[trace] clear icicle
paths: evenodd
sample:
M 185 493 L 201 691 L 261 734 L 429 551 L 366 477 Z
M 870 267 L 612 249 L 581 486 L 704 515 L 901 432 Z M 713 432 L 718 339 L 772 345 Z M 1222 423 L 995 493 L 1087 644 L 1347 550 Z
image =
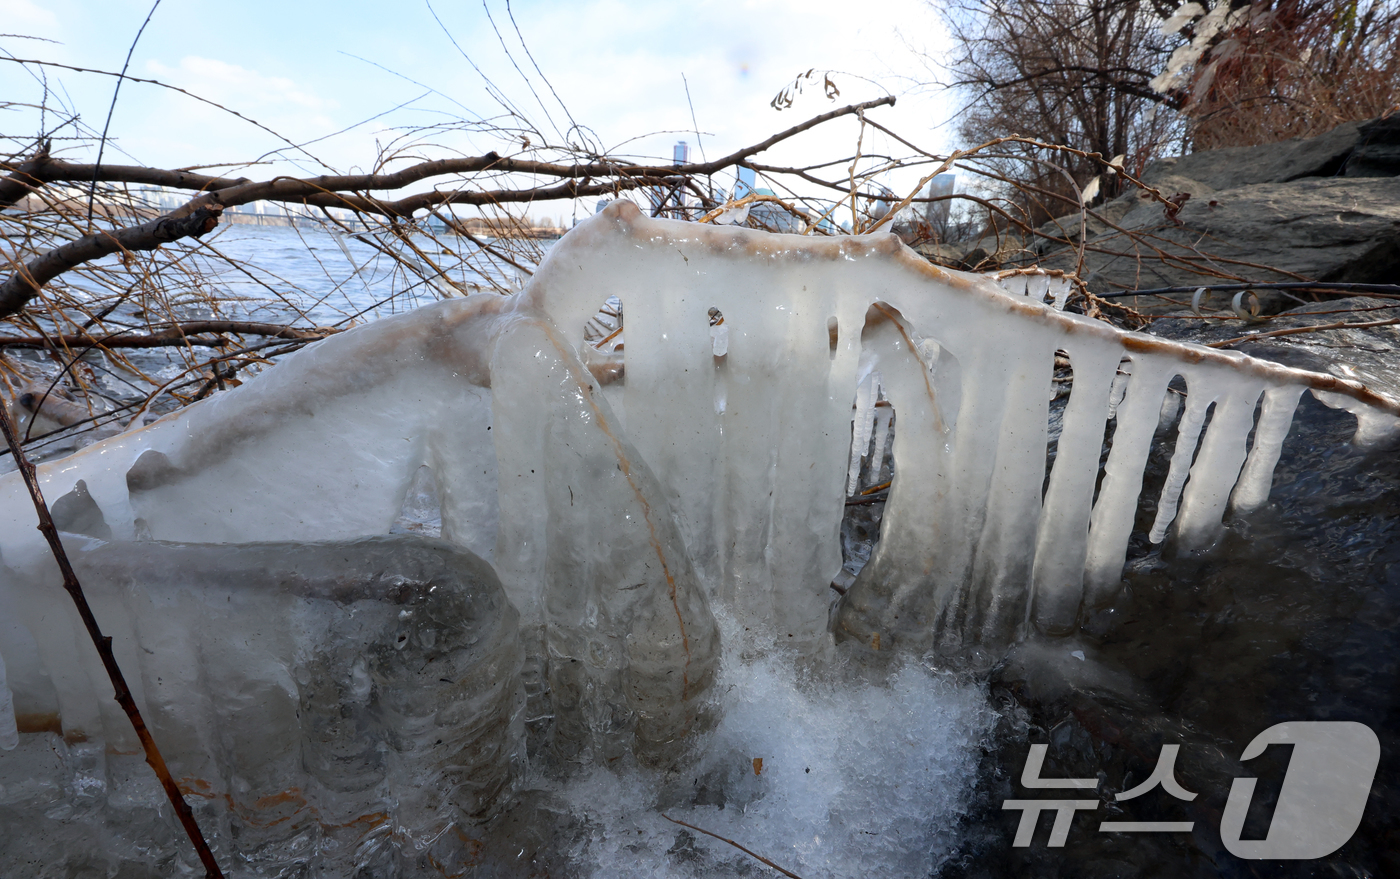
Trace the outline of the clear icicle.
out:
M 854 496 L 859 489 L 862 461 L 868 454 L 876 416 L 875 405 L 878 396 L 879 380 L 878 374 L 872 371 L 865 376 L 857 387 L 852 419 L 853 436 L 847 471 L 846 496 Z

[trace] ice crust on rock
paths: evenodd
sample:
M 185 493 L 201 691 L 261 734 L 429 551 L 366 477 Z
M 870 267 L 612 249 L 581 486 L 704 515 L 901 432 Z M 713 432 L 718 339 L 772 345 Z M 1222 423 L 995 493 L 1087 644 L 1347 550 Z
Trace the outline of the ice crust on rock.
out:
M 521 296 L 579 345 L 602 288 L 626 307 L 626 379 L 614 402 L 634 446 L 662 479 L 700 577 L 749 625 L 771 625 L 775 637 L 820 644 L 826 628 L 827 599 L 820 589 L 840 567 L 837 536 L 852 465 L 852 400 L 868 414 L 862 380 L 876 370 L 900 426 L 894 441 L 895 471 L 879 546 L 835 614 L 835 636 L 879 649 L 895 647 L 995 658 L 1031 624 L 1051 633 L 1072 629 L 1083 603 L 1108 599 L 1117 588 L 1142 484 L 1142 472 L 1169 382 L 1179 375 L 1196 407 L 1230 415 L 1213 419 L 1202 436 L 1182 433 L 1180 447 L 1202 450 L 1158 501 L 1180 509 L 1168 523 L 1187 547 L 1212 542 L 1242 470 L 1250 480 L 1236 500 L 1241 509 L 1261 499 L 1285 430 L 1253 431 L 1255 407 L 1266 390 L 1272 394 L 1271 419 L 1282 420 L 1296 389 L 1339 381 L 1220 351 L 1124 332 L 984 279 L 931 266 L 888 236 L 814 239 L 651 220 L 619 202 L 563 240 Z M 1053 472 L 1045 493 L 1048 402 L 1056 350 L 1069 355 L 1075 379 Z M 1112 388 L 1126 359 L 1110 454 L 1095 497 Z M 722 311 L 729 333 L 724 363 L 713 363 L 707 314 Z M 1050 278 L 1017 276 L 1023 290 L 1048 296 Z M 695 401 L 726 399 L 723 413 Z M 863 418 L 856 417 L 856 441 L 866 437 Z
M 344 785 L 348 812 L 378 780 L 374 754 L 396 754 L 397 723 L 422 731 L 414 705 L 358 715 L 374 658 L 391 632 L 330 613 L 306 614 L 244 613 L 212 632 L 193 598 L 150 616 L 136 613 L 174 588 L 159 565 L 164 543 L 227 545 L 231 565 L 268 586 L 235 585 L 205 564 L 212 586 L 231 608 L 298 600 L 297 580 L 267 580 L 257 544 L 319 544 L 436 527 L 445 543 L 489 560 L 519 621 L 516 645 L 532 751 L 543 765 L 678 765 L 697 758 L 685 749 L 734 708 L 709 697 L 721 653 L 713 603 L 745 634 L 725 647 L 759 657 L 776 644 L 815 663 L 832 654 L 832 632 L 852 655 L 938 653 L 956 661 L 995 659 L 1031 625 L 1051 634 L 1073 630 L 1081 610 L 1116 591 L 1142 486 L 1143 468 L 1172 383 L 1185 386 L 1186 404 L 1153 536 L 1201 547 L 1215 538 L 1227 508 L 1262 504 L 1299 393 L 1309 386 L 1359 413 L 1368 432 L 1386 420 L 1358 384 L 1128 332 L 1057 309 L 1064 292 L 1039 275 L 1011 294 L 993 280 L 933 267 L 889 236 L 818 239 L 644 218 L 632 204 L 618 201 L 564 237 L 521 294 L 447 301 L 334 336 L 293 355 L 248 384 L 39 468 L 44 491 L 69 533 L 111 545 L 92 554 L 125 566 L 120 594 L 98 610 L 129 669 L 144 669 L 154 654 L 199 656 L 138 696 L 192 752 L 203 745 L 210 782 L 257 776 L 246 791 L 293 781 Z M 24 765 L 37 766 L 33 738 L 65 734 L 71 759 L 53 772 L 100 786 L 121 774 L 88 764 L 131 743 L 58 580 L 20 479 L 0 476 L 0 648 Z M 833 610 L 827 585 L 842 567 L 839 535 L 852 475 L 881 455 L 892 431 L 893 476 L 876 551 Z M 221 751 L 199 734 L 253 708 L 262 692 L 281 713 L 265 721 L 284 735 L 312 724 L 302 763 L 264 771 L 262 752 Z M 345 723 L 294 717 L 295 670 L 334 682 Z M 1055 352 L 1069 356 L 1074 380 L 1047 481 L 1047 434 Z M 626 318 L 625 349 L 616 323 L 606 351 L 585 342 L 601 303 Z M 460 721 L 514 730 L 514 709 L 498 703 Z M 363 594 L 368 621 L 394 602 L 394 585 L 379 580 Z M 287 653 L 292 631 L 325 643 L 326 662 Z M 462 820 L 488 813 L 504 787 L 490 785 Z M 200 653 L 200 631 L 220 642 L 261 646 Z M 307 583 L 342 564 L 317 555 Z M 1100 454 L 1109 428 L 1112 446 L 1100 480 Z M 219 552 L 207 546 L 180 550 L 208 560 Z

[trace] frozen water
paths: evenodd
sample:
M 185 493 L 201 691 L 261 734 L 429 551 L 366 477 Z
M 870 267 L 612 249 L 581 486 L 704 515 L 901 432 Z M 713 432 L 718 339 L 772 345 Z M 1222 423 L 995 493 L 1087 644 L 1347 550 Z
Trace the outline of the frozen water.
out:
M 1153 535 L 1198 547 L 1213 541 L 1231 499 L 1243 510 L 1262 502 L 1301 389 L 1329 387 L 1328 402 L 1355 410 L 1368 437 L 1395 426 L 1358 384 L 1127 332 L 1060 310 L 1064 290 L 1048 276 L 1020 277 L 1014 296 L 992 280 L 932 267 L 888 236 L 818 239 L 648 219 L 621 201 L 569 233 L 518 296 L 472 295 L 380 321 L 309 346 L 245 385 L 40 468 L 41 483 L 72 543 L 100 541 L 96 604 L 168 745 L 229 809 L 214 819 L 223 849 L 270 875 L 283 863 L 357 863 L 375 875 L 440 863 L 471 860 L 465 827 L 505 807 L 522 746 L 538 779 L 597 779 L 601 789 L 559 788 L 579 826 L 598 827 L 601 841 L 569 855 L 606 873 L 629 848 L 610 821 L 653 821 L 647 802 L 744 836 L 740 813 L 762 819 L 765 840 L 795 863 L 839 872 L 878 862 L 899 873 L 939 848 L 910 822 L 955 814 L 979 727 L 976 692 L 945 687 L 909 657 L 985 665 L 1033 626 L 1057 634 L 1116 590 L 1168 384 L 1184 383 L 1187 403 Z M 150 823 L 113 803 L 153 803 L 145 776 L 129 771 L 131 740 L 64 594 L 20 481 L 12 474 L 0 479 L 0 641 L 18 741 L 0 762 L 17 805 L 3 865 L 31 857 L 39 841 Z M 421 653 L 398 653 L 393 572 L 421 557 L 408 536 L 336 557 L 324 545 L 394 533 L 433 533 L 492 564 L 510 608 L 493 631 L 514 651 L 473 684 L 498 690 L 442 706 L 462 677 L 430 676 L 464 611 L 446 591 L 444 617 L 420 630 Z M 852 474 L 893 472 L 878 547 L 834 609 L 827 586 L 842 568 L 840 531 Z M 1055 352 L 1074 366 L 1052 469 L 1046 463 Z M 493 758 L 451 764 L 460 736 L 503 735 Z M 711 606 L 733 622 L 719 694 L 720 634 Z M 766 761 L 752 781 L 732 764 L 736 750 Z M 904 776 L 947 778 L 930 788 L 890 786 Z M 600 804 L 609 784 L 633 799 Z M 264 802 L 272 818 L 238 825 Z
M 408 863 L 437 837 L 491 816 L 524 770 L 523 692 L 517 618 L 491 568 L 480 559 L 444 544 L 404 536 L 335 543 L 206 545 L 69 543 L 90 604 L 114 639 L 118 661 L 171 770 L 228 867 L 255 860 L 262 876 L 296 865 L 310 865 L 326 875 L 349 875 L 366 845 Z M 26 860 L 61 876 L 86 864 L 101 871 L 189 872 L 197 866 L 90 649 L 74 640 L 71 619 L 58 601 L 24 603 L 11 594 L 5 611 L 23 619 L 48 674 L 23 681 L 20 746 L 0 761 L 0 865 L 8 874 Z
M 839 660 L 816 671 L 790 651 L 745 651 L 745 638 L 735 622 L 724 619 L 726 657 L 715 690 L 719 723 L 713 732 L 697 737 L 683 771 L 668 779 L 636 771 L 613 772 L 599 767 L 554 788 L 580 823 L 563 843 L 579 876 L 612 877 L 692 877 L 741 874 L 756 863 L 733 847 L 665 820 L 664 815 L 732 840 L 803 876 L 929 876 L 950 849 L 980 754 L 995 718 L 981 689 L 911 661 L 875 675 L 855 663 Z

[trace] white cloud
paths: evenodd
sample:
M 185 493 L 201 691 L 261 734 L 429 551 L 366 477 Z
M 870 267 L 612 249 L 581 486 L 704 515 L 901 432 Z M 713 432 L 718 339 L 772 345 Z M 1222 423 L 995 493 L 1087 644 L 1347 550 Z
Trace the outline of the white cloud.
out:
M 339 103 L 299 87 L 292 79 L 266 75 L 220 60 L 191 55 L 183 57 L 174 69 L 154 59 L 146 62 L 146 69 L 155 77 L 204 97 L 230 106 L 235 109 L 252 107 L 282 109 L 287 105 L 305 110 L 324 111 L 338 109 Z
M 58 20 L 52 11 L 39 7 L 29 0 L 0 0 L 0 29 L 7 33 L 14 33 L 51 38 L 56 35 L 52 32 L 58 28 Z

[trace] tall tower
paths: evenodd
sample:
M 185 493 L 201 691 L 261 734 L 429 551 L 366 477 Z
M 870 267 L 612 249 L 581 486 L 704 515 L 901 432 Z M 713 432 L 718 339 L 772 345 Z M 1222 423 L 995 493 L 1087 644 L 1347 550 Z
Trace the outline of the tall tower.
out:
M 925 219 L 933 233 L 941 240 L 947 240 L 951 206 L 950 200 L 926 203 Z M 928 198 L 934 198 L 954 195 L 955 190 L 956 174 L 944 173 L 936 176 L 930 181 L 927 192 Z

